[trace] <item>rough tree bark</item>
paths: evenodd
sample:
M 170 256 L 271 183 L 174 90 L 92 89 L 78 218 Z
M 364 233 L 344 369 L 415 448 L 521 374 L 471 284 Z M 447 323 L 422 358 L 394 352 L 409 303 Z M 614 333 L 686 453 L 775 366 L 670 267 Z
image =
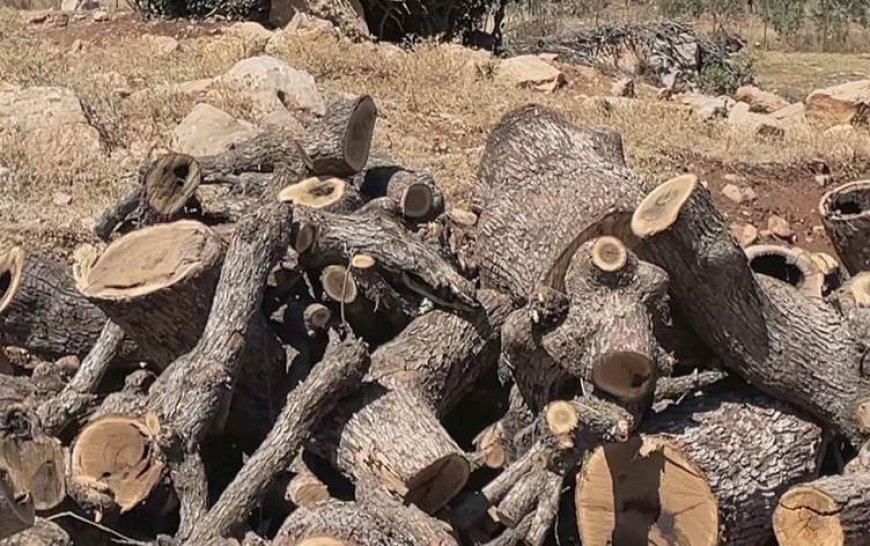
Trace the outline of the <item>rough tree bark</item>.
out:
M 275 477 L 290 465 L 314 427 L 338 404 L 340 400 L 359 384 L 367 370 L 369 362 L 367 348 L 363 343 L 352 340 L 340 342 L 336 339 L 308 378 L 289 395 L 287 402 L 270 433 L 205 516 L 197 521 L 189 540 L 193 544 L 197 544 L 209 537 L 218 536 L 228 537 L 236 527 L 243 523 L 255 506 L 257 501 Z
M 403 216 L 414 221 L 425 221 L 433 218 L 444 211 L 444 200 L 442 192 L 435 183 L 433 176 L 429 172 L 406 170 L 387 158 L 371 159 L 365 170 L 356 177 L 354 181 L 362 193 L 370 199 L 376 199 L 386 197 L 397 203 Z
M 500 290 L 511 295 L 521 306 L 539 284 L 553 284 L 551 279 L 562 279 L 574 253 L 585 240 L 606 234 L 620 236 L 624 231 L 631 213 L 642 198 L 645 183 L 625 166 L 623 158 L 607 143 L 620 135 L 601 130 L 577 127 L 559 114 L 542 106 L 530 105 L 507 114 L 489 136 L 481 163 L 479 178 L 480 199 L 485 206 L 480 216 L 476 249 L 474 258 L 480 269 L 482 286 Z
M 301 144 L 306 165 L 314 175 L 345 177 L 351 176 L 362 170 L 368 160 L 377 114 L 377 109 L 372 98 L 366 95 L 339 98 L 330 103 L 324 116 L 310 126 Z
M 772 278 L 754 275 L 744 254 L 730 236 L 726 223 L 713 206 L 710 194 L 694 176 L 687 175 L 666 182 L 652 191 L 639 207 L 632 220 L 632 230 L 642 239 L 640 255 L 668 271 L 672 294 L 693 329 L 722 360 L 724 364 L 770 395 L 790 401 L 850 440 L 855 446 L 860 445 L 867 434 L 861 427 L 859 415 L 862 405 L 870 401 L 870 381 L 861 373 L 861 363 L 868 349 L 854 334 L 847 319 L 820 300 L 806 297 L 792 287 Z
M 54 523 L 45 519 L 37 518 L 34 526 L 22 532 L 0 541 L 0 546 L 74 546 L 74 542 L 67 533 L 61 527 Z
M 718 395 L 705 395 L 673 406 L 644 423 L 641 434 L 624 443 L 605 446 L 596 450 L 587 461 L 577 479 L 576 504 L 578 526 L 583 544 L 690 544 L 699 546 L 725 544 L 761 544 L 770 537 L 772 515 L 778 493 L 788 486 L 816 476 L 825 445 L 825 437 L 820 427 L 804 419 L 783 404 L 753 393 L 729 393 Z
M 0 344 L 21 347 L 42 358 L 53 359 L 68 355 L 85 356 L 96 342 L 107 318 L 100 309 L 88 301 L 79 293 L 71 276 L 61 265 L 34 254 L 29 255 L 21 248 L 16 247 L 0 253 Z
M 0 469 L 0 541 L 23 531 L 33 526 L 35 518 L 35 511 L 31 498 L 25 494 L 17 494 L 6 470 Z
M 870 270 L 870 180 L 863 180 L 843 185 L 829 192 L 822 198 L 819 208 L 819 212 L 827 232 L 842 262 L 849 273 L 856 274 L 862 271 Z

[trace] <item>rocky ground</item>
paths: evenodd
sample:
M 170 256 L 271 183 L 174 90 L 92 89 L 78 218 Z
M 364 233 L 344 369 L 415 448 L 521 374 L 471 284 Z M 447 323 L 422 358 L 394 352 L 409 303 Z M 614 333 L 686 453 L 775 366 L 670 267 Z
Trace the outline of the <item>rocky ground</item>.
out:
M 372 94 L 380 110 L 375 145 L 408 166 L 432 170 L 451 203 L 467 201 L 487 133 L 505 111 L 530 101 L 550 105 L 583 123 L 611 125 L 622 132 L 633 167 L 658 181 L 691 170 L 710 185 L 741 239 L 793 243 L 816 251 L 829 249 L 815 208 L 825 190 L 865 174 L 870 153 L 870 135 L 860 126 L 867 114 L 858 106 L 870 96 L 870 84 L 855 75 L 853 84 L 788 99 L 759 89 L 743 89 L 732 97 L 668 96 L 653 87 L 588 68 L 569 65 L 548 54 L 500 61 L 483 52 L 446 45 L 421 45 L 413 53 L 388 44 L 353 43 L 318 21 L 297 22 L 272 32 L 252 23 L 141 23 L 128 14 L 106 12 L 14 11 L 0 10 L 0 240 L 64 252 L 89 239 L 92 216 L 130 187 L 129 171 L 150 154 L 169 149 L 198 154 L 216 152 L 275 123 L 299 132 L 332 95 L 344 92 Z M 844 81 L 815 75 L 813 83 L 822 86 Z

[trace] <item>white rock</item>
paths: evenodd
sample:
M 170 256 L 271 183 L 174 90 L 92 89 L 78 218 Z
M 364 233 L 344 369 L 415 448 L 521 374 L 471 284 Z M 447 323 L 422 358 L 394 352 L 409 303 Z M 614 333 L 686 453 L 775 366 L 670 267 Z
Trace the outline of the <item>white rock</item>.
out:
M 325 103 L 317 88 L 313 77 L 305 71 L 296 69 L 286 62 L 271 56 L 259 56 L 242 60 L 232 67 L 221 79 L 224 84 L 244 88 L 262 112 L 271 112 L 283 108 L 295 113 L 321 115 L 325 112 Z
M 60 87 L 33 87 L 17 90 L 0 92 L 0 132 L 13 131 L 22 140 L 25 149 L 59 161 L 64 154 L 74 154 L 78 157 L 104 153 L 99 131 L 89 124 L 80 100 L 72 90 Z
M 98 10 L 93 12 L 92 18 L 94 22 L 104 22 L 108 21 L 112 18 L 109 13 L 103 10 Z
M 790 241 L 794 238 L 795 234 L 790 225 L 789 222 L 780 216 L 776 215 L 772 215 L 768 220 L 768 230 L 774 235 L 785 240 Z
M 756 136 L 778 139 L 784 136 L 785 131 L 778 121 L 767 115 L 750 112 L 750 108 L 747 103 L 739 102 L 732 108 L 728 118 L 730 124 L 736 127 L 750 131 Z
M 68 193 L 64 192 L 55 192 L 53 196 L 53 204 L 60 206 L 64 206 L 69 205 L 72 201 L 72 195 Z
M 798 128 L 808 127 L 806 116 L 806 108 L 804 104 L 799 102 L 787 106 L 769 114 L 769 118 L 773 120 L 778 126 L 785 130 L 790 130 Z
M 180 49 L 180 44 L 176 39 L 169 36 L 155 35 L 146 34 L 140 38 L 146 42 L 147 48 L 156 56 L 162 58 L 168 57 Z
M 724 196 L 734 203 L 739 204 L 744 202 L 744 195 L 741 189 L 735 185 L 731 184 L 728 184 L 723 187 L 722 192 Z
M 741 247 L 747 247 L 757 242 L 759 235 L 758 229 L 753 225 L 748 223 L 743 225 L 732 224 L 730 227 L 731 235 L 737 240 Z
M 196 105 L 190 113 L 173 131 L 174 146 L 177 151 L 195 156 L 203 156 L 219 154 L 225 151 L 232 145 L 251 138 L 260 132 L 253 124 L 236 119 L 225 112 L 208 104 L 201 103 Z
M 611 89 L 611 95 L 618 97 L 634 98 L 636 96 L 634 79 L 629 78 L 622 78 L 614 83 Z
M 532 88 L 540 91 L 553 92 L 565 83 L 565 75 L 556 68 L 534 55 L 524 55 L 505 60 L 500 63 L 496 72 L 496 81 L 509 86 L 520 88 Z

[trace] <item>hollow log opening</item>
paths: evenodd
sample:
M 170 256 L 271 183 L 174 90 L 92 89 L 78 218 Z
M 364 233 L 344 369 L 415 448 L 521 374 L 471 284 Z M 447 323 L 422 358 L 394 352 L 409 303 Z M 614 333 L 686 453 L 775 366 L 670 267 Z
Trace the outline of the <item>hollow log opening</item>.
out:
M 835 282 L 829 283 L 825 273 L 831 269 L 829 264 L 823 263 L 822 259 L 798 248 L 789 248 L 773 245 L 756 245 L 745 248 L 745 251 L 750 267 L 755 273 L 778 279 L 797 288 L 810 297 L 820 297 L 829 292 L 836 286 Z
M 132 418 L 118 415 L 113 415 L 96 420 L 84 428 L 72 447 L 71 460 L 72 480 L 80 487 L 98 492 L 109 492 L 122 513 L 130 510 L 148 497 L 164 474 L 164 462 L 157 455 L 154 439 L 155 427 Z
M 826 231 L 846 270 L 853 274 L 870 269 L 870 180 L 861 180 L 843 185 L 832 190 L 823 196 L 819 206 L 819 212 Z
M 169 153 L 156 160 L 144 177 L 145 192 L 148 204 L 154 212 L 169 220 L 175 219 L 177 215 L 193 197 L 202 180 L 202 174 L 199 164 L 196 159 L 191 156 L 183 154 Z
M 757 273 L 769 276 L 780 280 L 794 286 L 798 286 L 805 280 L 805 275 L 795 263 L 790 263 L 788 257 L 782 254 L 760 254 L 750 259 L 750 267 Z
M 654 363 L 647 355 L 631 352 L 618 351 L 606 355 L 596 361 L 593 365 L 593 382 L 597 387 L 621 400 L 629 401 L 638 400 L 648 394 L 654 387 L 656 376 Z
M 347 137 L 345 141 L 345 157 L 349 165 L 356 171 L 362 170 L 368 159 L 374 128 L 374 121 L 377 116 L 377 109 L 373 100 L 367 96 L 360 99 L 349 120 L 347 130 Z
M 870 212 L 870 181 L 859 181 L 844 186 L 828 194 L 823 202 L 823 208 L 831 212 L 833 215 L 841 217 L 855 216 L 866 212 Z

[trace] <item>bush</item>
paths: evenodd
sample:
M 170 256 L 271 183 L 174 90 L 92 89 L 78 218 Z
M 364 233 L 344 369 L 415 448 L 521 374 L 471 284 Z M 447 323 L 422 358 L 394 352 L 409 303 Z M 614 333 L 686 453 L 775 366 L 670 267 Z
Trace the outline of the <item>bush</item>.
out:
M 702 92 L 710 94 L 725 94 L 730 95 L 734 93 L 739 86 L 756 84 L 755 74 L 752 59 L 745 54 L 731 55 L 727 63 L 720 60 L 712 60 L 705 63 L 696 81 L 697 85 Z

